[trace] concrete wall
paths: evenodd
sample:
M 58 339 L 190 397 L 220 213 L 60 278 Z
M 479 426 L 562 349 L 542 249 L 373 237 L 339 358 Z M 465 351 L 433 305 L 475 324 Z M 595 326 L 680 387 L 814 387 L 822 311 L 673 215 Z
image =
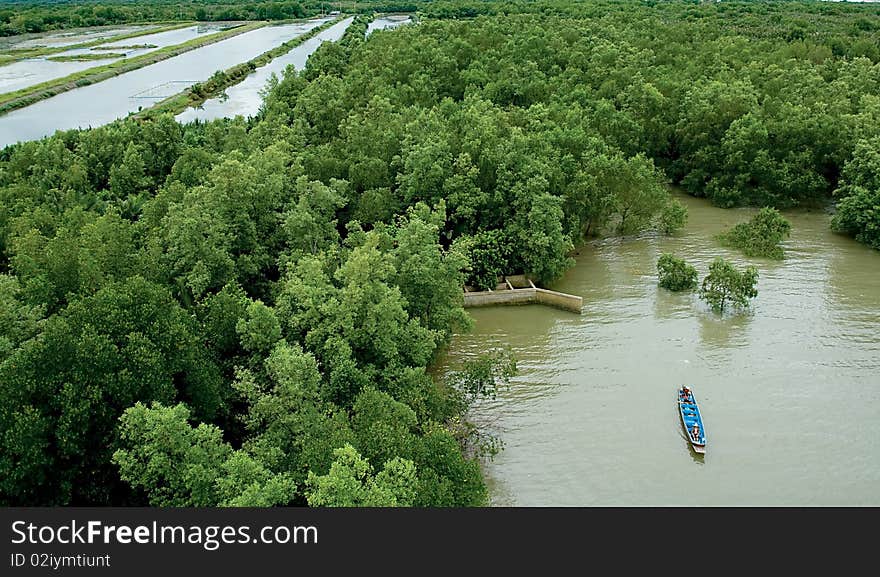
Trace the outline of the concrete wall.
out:
M 535 302 L 535 289 L 523 289 L 513 291 L 509 290 L 497 291 L 488 291 L 470 292 L 464 294 L 464 307 L 495 305 L 502 304 L 526 304 Z
M 537 288 L 529 288 L 527 289 L 469 292 L 464 292 L 464 307 L 470 307 L 498 305 L 539 303 L 578 313 L 582 313 L 583 297 Z
M 583 297 L 558 292 L 545 289 L 535 288 L 536 300 L 540 303 L 575 312 L 582 313 L 583 301 Z
M 472 307 L 511 304 L 523 304 L 538 303 L 578 313 L 582 313 L 583 301 L 582 297 L 536 287 L 531 279 L 524 275 L 506 275 L 498 278 L 498 282 L 495 290 L 477 291 L 472 287 L 464 286 L 464 307 Z
M 535 288 L 533 283 L 524 275 L 509 275 L 504 278 L 515 288 Z

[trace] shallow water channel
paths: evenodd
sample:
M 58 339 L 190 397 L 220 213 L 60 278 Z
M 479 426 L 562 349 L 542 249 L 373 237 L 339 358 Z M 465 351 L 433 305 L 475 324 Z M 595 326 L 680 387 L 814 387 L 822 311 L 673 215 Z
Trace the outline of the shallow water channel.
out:
M 239 115 L 245 117 L 253 116 L 257 114 L 262 103 L 261 91 L 266 88 L 267 82 L 273 73 L 280 79 L 289 65 L 297 71 L 304 69 L 308 57 L 325 41 L 338 41 L 354 19 L 349 17 L 295 47 L 286 54 L 276 58 L 264 66 L 257 69 L 239 83 L 227 89 L 223 96 L 208 100 L 198 107 L 185 110 L 175 118 L 180 122 L 189 122 L 195 120 L 207 121 L 224 117 L 231 118 Z M 389 15 L 376 18 L 368 25 L 367 34 L 375 30 L 397 27 L 410 21 L 410 16 Z
M 785 212 L 793 227 L 783 262 L 747 258 L 717 245 L 712 236 L 751 216 L 752 209 L 723 210 L 702 200 L 680 195 L 690 210 L 686 229 L 672 237 L 647 234 L 633 238 L 597 240 L 580 248 L 576 266 L 551 288 L 584 296 L 582 316 L 537 305 L 468 309 L 476 323 L 471 333 L 455 337 L 440 373 L 493 346 L 509 346 L 518 359 L 519 374 L 497 399 L 480 404 L 473 416 L 502 438 L 507 446 L 485 469 L 496 506 L 880 506 L 880 252 L 830 232 L 828 212 Z M 714 256 L 724 256 L 741 267 L 753 263 L 759 270 L 758 294 L 747 313 L 718 317 L 693 294 L 671 293 L 657 287 L 656 261 L 663 252 L 672 252 L 696 267 L 701 280 Z M 705 456 L 694 454 L 686 441 L 678 415 L 675 395 L 678 384 L 691 384 L 701 408 L 708 442 Z
M 42 47 L 61 47 L 106 38 L 109 42 L 113 37 L 140 31 L 147 31 L 159 26 L 151 23 L 151 25 L 107 26 L 101 26 L 52 31 L 37 33 L 29 33 L 2 38 L 0 38 L 0 49 L 24 49 Z
M 0 116 L 0 148 L 16 142 L 34 140 L 50 135 L 59 130 L 100 126 L 152 105 L 199 82 L 206 80 L 217 70 L 224 70 L 238 63 L 250 60 L 276 46 L 306 32 L 311 26 L 326 22 L 327 18 L 288 24 L 268 26 L 232 37 L 94 84 L 69 91 Z
M 256 115 L 262 103 L 261 93 L 273 73 L 280 78 L 289 64 L 297 70 L 302 70 L 309 56 L 325 41 L 335 41 L 339 40 L 354 18 L 346 18 L 298 45 L 285 54 L 278 57 L 251 73 L 239 83 L 226 89 L 223 96 L 207 100 L 198 107 L 187 109 L 175 117 L 178 121 L 184 123 L 196 120 L 207 121 L 219 118 L 241 116 L 247 117 Z M 324 22 L 319 22 L 314 25 L 319 25 Z

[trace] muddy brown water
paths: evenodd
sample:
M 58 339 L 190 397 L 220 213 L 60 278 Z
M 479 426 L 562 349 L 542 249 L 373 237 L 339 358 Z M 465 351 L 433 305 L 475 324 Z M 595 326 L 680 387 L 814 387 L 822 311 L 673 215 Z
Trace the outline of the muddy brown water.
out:
M 576 266 L 549 288 L 584 296 L 582 316 L 537 305 L 468 309 L 476 325 L 470 333 L 456 336 L 439 370 L 442 374 L 489 347 L 508 346 L 518 359 L 519 373 L 497 399 L 477 405 L 473 417 L 503 439 L 506 448 L 484 467 L 495 506 L 880 506 L 880 252 L 829 231 L 830 213 L 823 211 L 785 211 L 792 227 L 783 262 L 748 258 L 718 245 L 713 236 L 754 214 L 754 209 L 719 210 L 702 199 L 676 194 L 689 208 L 688 226 L 676 236 L 645 234 L 636 237 L 597 240 L 580 247 Z M 753 263 L 759 270 L 758 295 L 746 313 L 717 316 L 693 293 L 671 293 L 657 287 L 656 261 L 663 252 L 672 252 L 696 267 L 701 280 L 714 256 L 725 256 L 740 267 Z M 707 454 L 694 454 L 684 437 L 675 402 L 676 387 L 682 383 L 691 384 L 701 408 L 707 437 Z

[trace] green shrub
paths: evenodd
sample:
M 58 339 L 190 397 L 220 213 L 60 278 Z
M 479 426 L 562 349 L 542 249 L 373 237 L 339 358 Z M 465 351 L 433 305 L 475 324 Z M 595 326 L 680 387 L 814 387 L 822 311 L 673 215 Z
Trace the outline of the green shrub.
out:
M 687 221 L 688 215 L 687 207 L 679 201 L 675 199 L 671 199 L 666 205 L 660 215 L 660 219 L 659 226 L 660 230 L 666 234 L 670 234 L 684 227 Z
M 776 209 L 769 207 L 764 207 L 749 221 L 735 225 L 730 231 L 719 235 L 718 239 L 723 245 L 741 250 L 746 257 L 763 257 L 781 260 L 784 255 L 779 243 L 790 235 L 791 225 Z
M 673 255 L 665 252 L 658 260 L 657 265 L 660 286 L 669 290 L 674 291 L 693 290 L 697 285 L 697 271 L 693 266 L 689 265 L 682 259 L 678 258 Z
M 758 279 L 758 270 L 753 266 L 749 266 L 743 271 L 739 271 L 729 262 L 718 256 L 710 266 L 709 273 L 703 280 L 699 295 L 701 299 L 708 303 L 713 310 L 722 314 L 729 303 L 736 307 L 744 308 L 748 306 L 751 298 L 756 297 L 758 293 L 755 287 Z
M 837 211 L 832 219 L 831 226 L 834 231 L 852 236 L 858 241 L 876 249 L 880 250 L 880 189 L 872 191 L 861 187 L 852 187 L 848 195 L 837 203 Z

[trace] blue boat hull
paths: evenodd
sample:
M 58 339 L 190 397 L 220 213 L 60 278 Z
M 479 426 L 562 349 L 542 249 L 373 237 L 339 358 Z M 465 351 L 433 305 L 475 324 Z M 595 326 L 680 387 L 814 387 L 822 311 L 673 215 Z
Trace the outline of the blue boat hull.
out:
M 692 390 L 686 396 L 682 387 L 678 391 L 678 401 L 679 411 L 684 429 L 689 442 L 694 451 L 705 454 L 706 438 L 700 411 Z

